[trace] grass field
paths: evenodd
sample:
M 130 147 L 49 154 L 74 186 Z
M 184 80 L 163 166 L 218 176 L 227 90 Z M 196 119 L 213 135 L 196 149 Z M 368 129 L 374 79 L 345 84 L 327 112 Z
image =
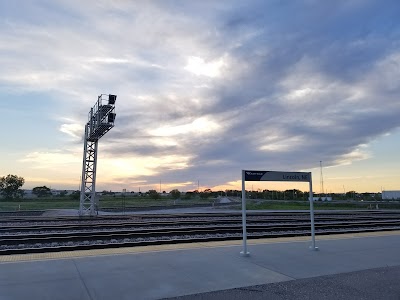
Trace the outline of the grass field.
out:
M 305 202 L 289 202 L 285 203 L 279 202 L 276 203 L 272 202 L 252 203 L 248 203 L 246 206 L 247 209 L 252 210 L 297 210 L 295 209 L 303 210 L 307 210 L 310 206 L 308 202 L 304 201 Z M 330 202 L 314 202 L 314 209 L 319 210 L 354 210 L 375 209 L 376 207 L 374 202 L 374 204 L 355 202 L 357 203 L 335 203 L 335 201 Z M 400 209 L 400 203 L 378 203 L 379 209 Z
M 133 197 L 106 197 L 101 198 L 99 202 L 99 209 L 113 209 L 122 210 L 126 208 L 133 207 L 169 206 L 180 205 L 186 205 L 207 204 L 212 205 L 215 199 L 192 199 L 176 200 L 165 198 L 156 199 Z M 34 210 L 57 209 L 79 209 L 80 200 L 74 200 L 66 197 L 64 198 L 57 198 L 52 198 L 18 199 L 20 200 L 7 201 L 0 198 L 0 211 Z
M 182 206 L 207 205 L 212 206 L 216 199 L 204 199 L 198 198 L 174 200 L 169 198 L 165 198 L 153 199 L 145 197 L 123 197 L 101 196 L 99 204 L 99 210 L 105 209 L 122 211 L 132 207 L 141 208 L 159 206 L 165 207 Z M 59 209 L 79 209 L 79 200 L 74 200 L 70 198 L 53 197 L 53 198 L 22 199 L 11 201 L 0 199 L 0 211 L 36 210 Z M 261 202 L 248 199 L 247 209 L 252 210 L 309 210 L 309 203 L 306 201 L 289 201 L 285 202 L 276 200 L 270 201 L 263 201 Z M 314 202 L 314 208 L 318 210 L 331 210 L 364 209 L 375 208 L 375 204 L 371 204 L 359 202 L 351 203 L 337 203 L 333 202 Z M 381 203 L 378 204 L 380 209 L 400 209 L 400 203 Z M 240 209 L 240 200 L 238 197 L 237 202 L 238 205 L 232 208 Z

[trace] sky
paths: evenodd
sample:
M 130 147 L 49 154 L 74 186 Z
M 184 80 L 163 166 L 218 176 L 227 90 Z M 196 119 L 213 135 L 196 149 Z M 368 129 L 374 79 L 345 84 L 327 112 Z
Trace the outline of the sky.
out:
M 274 0 L 130 1 L 23 0 L 19 1 L 0 1 L 0 176 L 14 174 L 24 177 L 26 189 L 44 185 L 57 189 L 78 189 L 82 170 L 84 128 L 88 113 L 100 94 L 117 94 L 115 127 L 99 141 L 96 190 L 131 191 L 158 189 L 169 191 L 176 188 L 182 191 L 210 188 L 214 190 L 241 189 L 241 170 L 312 171 L 314 191 L 321 192 L 321 163 L 325 192 L 400 190 L 400 48 L 399 1 L 346 0 L 328 1 L 300 0 L 286 1 Z M 309 189 L 305 183 L 251 182 L 245 186 L 249 189 Z

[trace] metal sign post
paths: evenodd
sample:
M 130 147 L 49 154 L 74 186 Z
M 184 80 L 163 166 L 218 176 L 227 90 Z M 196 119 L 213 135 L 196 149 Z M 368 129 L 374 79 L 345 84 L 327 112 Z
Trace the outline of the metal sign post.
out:
M 309 182 L 310 220 L 311 218 L 311 230 L 312 244 L 310 247 L 311 250 L 318 250 L 318 247 L 315 246 L 315 238 L 314 215 L 313 201 L 312 180 L 312 172 L 291 172 L 269 171 L 264 171 L 242 170 L 242 216 L 243 238 L 243 251 L 239 253 L 243 256 L 249 256 L 250 253 L 247 250 L 247 243 L 246 220 L 246 200 L 245 181 L 282 181 L 305 182 Z
M 310 210 L 311 228 L 312 244 L 310 247 L 311 250 L 317 251 L 318 249 L 319 248 L 315 246 L 315 234 L 314 217 L 314 213 L 313 198 L 312 181 L 312 177 L 311 179 L 312 174 L 310 172 L 309 190 L 310 196 L 309 194 Z
M 243 237 L 243 251 L 239 253 L 243 256 L 249 256 L 250 254 L 247 250 L 247 240 L 246 221 L 246 200 L 245 181 L 245 172 L 246 171 L 242 170 L 242 217 Z

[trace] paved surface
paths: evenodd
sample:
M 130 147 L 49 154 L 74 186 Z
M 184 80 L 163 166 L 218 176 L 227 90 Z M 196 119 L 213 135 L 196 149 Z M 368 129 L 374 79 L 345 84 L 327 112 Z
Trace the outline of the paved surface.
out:
M 206 299 L 224 294 L 229 299 L 253 299 L 265 299 L 262 295 L 263 291 L 273 299 L 322 299 L 325 291 L 331 290 L 330 295 L 341 292 L 335 299 L 354 299 L 353 296 L 378 295 L 376 290 L 357 295 L 364 288 L 373 288 L 372 281 L 381 280 L 379 287 L 388 290 L 392 289 L 393 293 L 374 299 L 388 299 L 399 295 L 391 277 L 399 279 L 400 254 L 400 232 L 389 233 L 352 235 L 342 236 L 317 237 L 317 244 L 321 251 L 309 251 L 309 237 L 288 239 L 258 240 L 249 243 L 250 257 L 240 257 L 241 246 L 231 242 L 197 243 L 193 244 L 130 248 L 96 251 L 79 251 L 67 253 L 0 257 L 0 300 L 39 299 L 73 299 L 91 300 L 98 299 L 157 299 L 190 295 L 196 299 Z M 336 279 L 312 278 L 314 277 L 361 271 L 376 268 L 386 268 L 382 270 L 340 275 Z M 214 291 L 229 290 L 234 290 L 202 295 L 192 295 Z M 276 283 L 271 290 L 268 286 L 260 286 L 268 283 Z M 242 289 L 250 286 L 258 286 L 250 289 Z M 355 288 L 352 283 L 360 285 Z
M 244 299 L 259 300 L 269 299 L 270 300 L 283 300 L 292 299 L 301 300 L 318 299 L 331 300 L 350 299 L 354 300 L 359 299 L 374 299 L 396 300 L 400 299 L 400 287 L 399 283 L 400 273 L 400 267 L 387 267 L 362 271 L 305 279 L 301 279 L 283 282 L 219 291 L 172 298 L 167 298 L 170 300 L 174 299 L 179 300 L 240 300 Z

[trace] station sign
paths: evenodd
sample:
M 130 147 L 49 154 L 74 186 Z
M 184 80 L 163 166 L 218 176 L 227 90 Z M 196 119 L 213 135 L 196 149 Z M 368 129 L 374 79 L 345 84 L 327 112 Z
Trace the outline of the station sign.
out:
M 310 210 L 311 232 L 311 240 L 312 244 L 310 249 L 315 251 L 319 249 L 315 245 L 315 233 L 314 214 L 313 201 L 312 178 L 312 172 L 293 172 L 271 171 L 243 170 L 242 171 L 242 217 L 243 239 L 243 251 L 239 252 L 243 256 L 249 256 L 250 254 L 247 250 L 247 243 L 246 220 L 246 181 L 275 181 L 298 182 L 309 182 L 309 194 Z
M 309 182 L 311 177 L 311 173 L 309 172 L 291 172 L 269 171 L 260 171 L 248 170 L 244 170 L 244 176 L 245 174 L 244 180 L 247 181 L 284 181 L 305 182 Z

